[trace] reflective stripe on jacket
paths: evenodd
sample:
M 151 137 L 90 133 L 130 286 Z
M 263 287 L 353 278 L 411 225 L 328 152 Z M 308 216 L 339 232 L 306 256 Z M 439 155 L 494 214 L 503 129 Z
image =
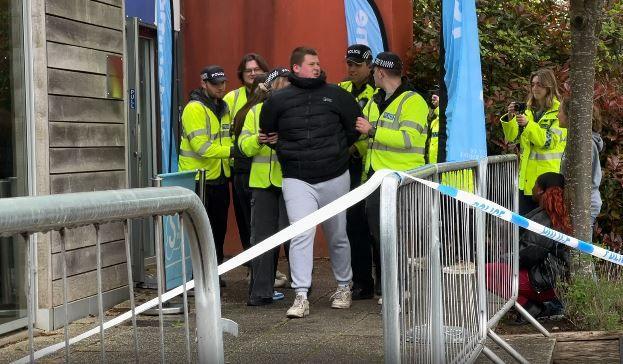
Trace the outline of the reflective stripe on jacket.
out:
M 182 116 L 182 131 L 178 165 L 180 171 L 185 171 L 205 168 L 207 180 L 213 180 L 221 177 L 222 170 L 226 177 L 230 177 L 230 167 L 229 160 L 232 144 L 230 133 L 231 122 L 227 111 L 220 121 L 213 111 L 198 101 L 191 101 L 185 106 Z
M 427 124 L 428 106 L 420 95 L 412 91 L 405 91 L 391 102 L 380 116 L 378 106 L 374 101 L 370 101 L 364 109 L 363 113 L 376 128 L 375 138 L 368 138 L 368 144 L 364 170 L 366 175 L 371 168 L 376 171 L 384 168 L 402 171 L 413 169 L 425 164 L 425 147 L 427 136 Z
M 252 107 L 247 114 L 245 120 L 238 142 L 241 151 L 247 156 L 252 158 L 249 187 L 254 188 L 269 188 L 270 186 L 281 187 L 282 183 L 282 175 L 281 166 L 279 162 L 275 151 L 268 146 L 259 143 L 259 122 L 261 110 L 263 102 Z
M 237 89 L 231 91 L 227 93 L 223 99 L 228 106 L 230 119 L 233 121 L 235 116 L 242 107 L 247 103 L 247 98 L 246 89 L 244 86 Z
M 539 175 L 548 172 L 560 172 L 561 159 L 566 145 L 567 129 L 560 127 L 557 115 L 560 103 L 555 98 L 552 107 L 544 113 L 539 120 L 535 122 L 532 110 L 526 110 L 525 114 L 528 121 L 525 127 L 520 128 L 515 117 L 509 121 L 507 115 L 502 116 L 501 121 L 503 129 L 505 140 L 509 142 L 516 142 L 519 138 L 520 150 L 519 188 L 526 195 L 532 195 L 532 189 Z

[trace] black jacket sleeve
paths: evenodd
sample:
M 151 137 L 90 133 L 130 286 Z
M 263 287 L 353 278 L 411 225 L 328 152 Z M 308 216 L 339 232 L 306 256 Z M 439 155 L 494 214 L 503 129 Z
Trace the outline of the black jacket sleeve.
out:
M 267 134 L 273 132 L 278 132 L 278 107 L 279 103 L 275 102 L 274 97 L 269 97 L 264 103 L 261 110 L 260 117 L 260 131 Z
M 359 132 L 356 130 L 355 125 L 357 117 L 362 116 L 360 108 L 356 101 L 351 94 L 342 89 L 338 88 L 337 91 L 338 95 L 338 105 L 340 113 L 340 119 L 346 134 L 349 147 L 359 139 Z

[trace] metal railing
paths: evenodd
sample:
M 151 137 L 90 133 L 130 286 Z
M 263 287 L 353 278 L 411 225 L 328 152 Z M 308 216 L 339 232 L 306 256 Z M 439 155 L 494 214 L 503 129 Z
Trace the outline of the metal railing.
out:
M 460 201 L 413 180 L 397 176 L 386 176 L 381 187 L 381 243 L 384 328 L 386 360 L 393 363 L 403 362 L 473 362 L 484 349 L 486 355 L 494 358 L 494 354 L 484 347 L 488 335 L 497 342 L 499 338 L 491 329 L 515 303 L 517 297 L 518 251 L 518 228 L 508 222 L 496 219 Z M 495 202 L 516 211 L 517 201 L 517 163 L 515 155 L 490 157 L 483 162 L 472 161 L 431 165 L 409 172 L 412 177 L 437 182 L 485 197 L 489 196 Z M 487 290 L 487 263 L 503 260 L 507 261 L 512 273 L 499 283 L 497 293 Z M 515 357 L 514 349 L 504 347 Z
M 180 294 L 184 295 L 186 355 L 186 361 L 192 361 L 220 363 L 224 362 L 222 328 L 232 324 L 222 320 L 216 257 L 210 224 L 201 199 L 192 191 L 179 187 L 166 187 L 65 194 L 36 197 L 20 197 L 0 200 L 0 236 L 21 236 L 27 243 L 27 290 L 29 355 L 17 362 L 30 362 L 65 348 L 65 361 L 69 362 L 71 345 L 99 332 L 100 349 L 102 362 L 106 359 L 105 340 L 105 329 L 131 319 L 134 333 L 133 341 L 135 360 L 139 361 L 136 315 L 155 306 L 162 307 L 162 303 Z M 136 308 L 134 298 L 129 239 L 127 226 L 130 219 L 151 218 L 155 220 L 156 226 L 160 226 L 163 215 L 177 215 L 189 239 L 194 280 L 184 284 L 178 289 L 162 294 L 161 280 L 157 280 L 159 296 Z M 64 342 L 34 352 L 33 330 L 35 286 L 35 258 L 36 248 L 30 236 L 36 233 L 59 231 L 61 239 L 62 289 L 64 316 Z M 97 297 L 99 320 L 98 327 L 72 338 L 68 334 L 66 243 L 67 229 L 93 224 L 96 233 Z M 106 322 L 103 307 L 101 237 L 99 225 L 116 221 L 122 221 L 124 225 L 128 283 L 131 310 Z M 197 353 L 191 353 L 186 291 L 194 286 L 195 292 Z M 164 346 L 163 319 L 160 315 L 160 337 L 161 361 L 165 360 Z M 157 269 L 161 270 L 162 259 L 157 259 Z

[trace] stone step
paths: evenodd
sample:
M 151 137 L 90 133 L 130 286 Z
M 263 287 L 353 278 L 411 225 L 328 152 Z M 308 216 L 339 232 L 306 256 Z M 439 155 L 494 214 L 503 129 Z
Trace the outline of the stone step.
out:
M 501 336 L 505 341 L 525 358 L 529 362 L 535 364 L 550 364 L 552 361 L 554 350 L 557 340 L 553 337 L 548 338 L 540 334 L 518 334 L 516 335 L 507 335 Z M 488 338 L 486 346 L 491 350 L 501 359 L 507 363 L 516 363 L 515 359 L 492 340 Z M 486 363 L 493 363 L 482 352 L 475 363 L 483 364 Z

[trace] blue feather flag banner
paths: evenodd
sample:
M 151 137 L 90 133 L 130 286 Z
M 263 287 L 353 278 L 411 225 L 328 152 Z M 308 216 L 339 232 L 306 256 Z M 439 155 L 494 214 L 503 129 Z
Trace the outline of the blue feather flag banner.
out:
M 347 29 L 348 45 L 359 44 L 363 44 L 369 46 L 374 56 L 381 52 L 385 51 L 386 45 L 384 29 L 380 14 L 376 8 L 373 0 L 344 0 L 345 12 Z
M 445 111 L 446 119 L 446 162 L 481 159 L 487 155 L 484 105 L 479 43 L 475 0 L 443 0 L 443 37 L 445 52 L 445 75 L 444 79 L 448 94 L 448 103 Z

